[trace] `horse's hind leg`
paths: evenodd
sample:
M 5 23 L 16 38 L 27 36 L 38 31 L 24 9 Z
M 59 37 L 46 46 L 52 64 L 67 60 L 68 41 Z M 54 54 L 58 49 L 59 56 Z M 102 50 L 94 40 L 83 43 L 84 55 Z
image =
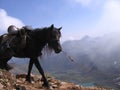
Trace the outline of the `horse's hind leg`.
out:
M 13 68 L 7 63 L 11 58 L 12 57 L 8 57 L 4 58 L 0 58 L 0 68 L 2 69 L 9 70 Z
M 44 81 L 43 86 L 47 87 L 48 88 L 49 88 L 49 84 L 46 78 L 43 70 L 37 58 L 34 60 L 34 63 L 40 73 L 41 73 L 43 81 Z

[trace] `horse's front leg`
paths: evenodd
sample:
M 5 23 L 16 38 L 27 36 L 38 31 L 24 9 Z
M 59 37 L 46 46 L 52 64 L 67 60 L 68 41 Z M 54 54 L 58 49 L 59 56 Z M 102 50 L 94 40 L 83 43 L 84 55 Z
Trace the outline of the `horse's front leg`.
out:
M 37 58 L 36 59 L 35 61 L 34 59 L 34 63 L 40 73 L 41 73 L 43 82 L 44 82 L 43 85 L 44 86 L 48 88 L 49 88 L 49 84 L 46 78 L 43 70 Z
M 30 82 L 31 84 L 31 74 L 30 76 L 33 65 L 34 59 L 30 59 L 28 69 L 28 73 L 26 77 L 26 81 Z

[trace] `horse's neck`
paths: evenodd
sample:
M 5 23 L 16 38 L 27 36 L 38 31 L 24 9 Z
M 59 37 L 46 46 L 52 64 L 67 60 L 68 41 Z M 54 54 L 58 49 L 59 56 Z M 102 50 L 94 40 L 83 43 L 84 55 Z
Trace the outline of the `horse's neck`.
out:
M 45 30 L 38 30 L 37 32 L 37 30 L 30 33 L 34 34 L 32 36 L 35 41 L 37 44 L 38 45 L 42 47 L 44 47 L 47 43 L 47 34 Z

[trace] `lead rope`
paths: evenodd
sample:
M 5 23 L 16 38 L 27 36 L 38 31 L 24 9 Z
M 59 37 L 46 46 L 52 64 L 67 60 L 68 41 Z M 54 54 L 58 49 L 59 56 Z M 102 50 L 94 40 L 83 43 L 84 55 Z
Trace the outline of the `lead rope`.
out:
M 72 56 L 68 55 L 68 53 L 64 51 L 61 52 L 66 56 L 66 58 L 72 62 L 76 62 L 76 61 Z
M 76 59 L 69 55 L 67 52 L 63 51 L 62 52 L 65 56 L 66 58 L 72 62 L 73 62 L 77 65 L 81 67 L 79 68 L 82 68 L 87 71 L 87 73 L 91 72 L 91 69 L 86 68 L 82 65 L 79 64 Z

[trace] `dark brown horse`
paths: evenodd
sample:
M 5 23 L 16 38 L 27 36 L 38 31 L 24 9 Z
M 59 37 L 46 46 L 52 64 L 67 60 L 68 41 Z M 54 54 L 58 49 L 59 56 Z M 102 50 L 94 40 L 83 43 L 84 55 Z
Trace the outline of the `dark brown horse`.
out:
M 5 52 L 1 50 L 2 54 L 0 52 L 0 68 L 8 69 L 8 65 L 7 63 L 12 57 L 25 58 L 30 58 L 28 69 L 28 73 L 26 77 L 26 80 L 30 82 L 31 82 L 31 80 L 30 76 L 33 64 L 35 64 L 36 68 L 38 69 L 42 76 L 42 79 L 44 83 L 43 82 L 43 86 L 48 87 L 49 87 L 49 84 L 44 74 L 44 72 L 38 60 L 38 57 L 42 55 L 42 52 L 41 51 L 46 47 L 47 47 L 51 50 L 54 50 L 56 54 L 57 53 L 60 53 L 62 50 L 60 43 L 61 31 L 60 33 L 61 27 L 59 28 L 54 27 L 54 25 L 49 26 L 51 27 L 39 28 L 38 28 L 31 30 L 27 30 L 27 28 L 24 29 L 26 29 L 25 32 L 27 33 L 26 38 L 26 43 L 25 47 L 19 50 L 19 47 L 17 43 L 15 47 L 13 44 L 15 39 L 16 40 L 20 42 L 22 42 L 19 39 L 19 34 L 17 39 L 17 35 L 16 38 L 12 41 L 11 41 L 10 45 L 10 49 L 6 50 Z M 3 34 L 0 38 L 0 42 L 1 42 L 3 38 Z

